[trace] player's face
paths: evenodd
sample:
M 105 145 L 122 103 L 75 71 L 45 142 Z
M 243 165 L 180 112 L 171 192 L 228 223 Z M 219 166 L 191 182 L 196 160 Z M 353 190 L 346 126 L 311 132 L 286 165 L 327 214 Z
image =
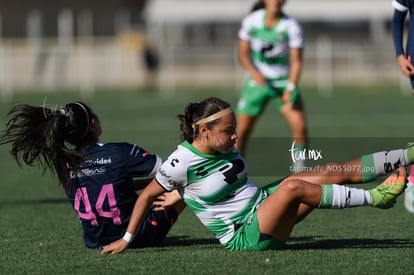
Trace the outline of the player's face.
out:
M 233 112 L 224 116 L 220 119 L 219 123 L 215 124 L 207 133 L 209 146 L 212 151 L 223 153 L 227 153 L 231 152 L 235 144 L 237 139 L 236 128 L 237 125 L 235 116 Z
M 264 3 L 266 7 L 266 11 L 269 13 L 275 14 L 279 14 L 280 13 L 285 2 L 285 0 L 263 0 Z
M 97 137 L 98 137 L 102 134 L 102 130 L 99 118 L 98 117 L 96 114 L 94 114 L 92 120 L 91 125 L 94 130 Z

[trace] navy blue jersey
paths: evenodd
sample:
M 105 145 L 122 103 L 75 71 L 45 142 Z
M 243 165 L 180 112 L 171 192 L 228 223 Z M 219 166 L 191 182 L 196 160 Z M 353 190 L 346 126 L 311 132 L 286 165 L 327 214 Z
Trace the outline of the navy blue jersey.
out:
M 407 59 L 409 61 L 414 64 L 414 6 L 414 0 L 393 0 L 392 4 L 394 8 L 394 14 L 392 18 L 391 25 L 393 40 L 396 56 L 404 55 Z M 405 50 L 403 45 L 404 37 L 404 29 L 406 22 L 406 18 L 408 14 L 409 20 L 408 33 L 406 41 Z M 414 77 L 410 77 L 410 82 L 413 89 L 414 89 Z
M 134 177 L 143 177 L 154 176 L 155 171 L 159 166 L 161 159 L 156 155 L 150 154 L 138 146 L 127 143 L 111 143 L 105 144 L 99 143 L 89 148 L 82 148 L 80 151 L 89 157 L 82 163 L 80 171 L 76 173 L 72 171 L 71 175 L 72 187 L 66 190 L 67 196 L 79 217 L 83 231 L 83 236 L 86 246 L 92 248 L 106 245 L 122 237 L 125 232 L 129 222 L 132 210 L 138 196 L 132 184 Z
M 392 20 L 392 32 L 395 49 L 397 56 L 403 54 L 407 55 L 411 57 L 414 51 L 413 49 L 414 45 L 414 18 L 413 11 L 414 7 L 413 0 L 393 0 L 392 5 L 394 8 L 394 14 Z M 409 18 L 409 23 L 407 41 L 405 47 L 406 51 L 404 51 L 403 38 L 404 31 L 403 31 L 405 24 L 405 19 L 408 14 Z

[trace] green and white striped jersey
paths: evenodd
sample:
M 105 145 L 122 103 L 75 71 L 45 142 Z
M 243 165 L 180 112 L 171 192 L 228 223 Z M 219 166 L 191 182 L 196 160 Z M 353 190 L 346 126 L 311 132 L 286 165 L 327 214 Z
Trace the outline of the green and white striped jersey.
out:
M 169 191 L 177 188 L 187 205 L 196 215 L 203 224 L 224 244 L 233 236 L 236 225 L 241 223 L 247 219 L 254 210 L 260 200 L 262 195 L 259 187 L 254 184 L 247 176 L 247 166 L 245 161 L 236 150 L 226 154 L 209 155 L 200 152 L 184 140 L 162 165 L 161 168 L 156 175 L 156 179 L 163 188 Z
M 287 77 L 289 72 L 289 48 L 303 48 L 304 44 L 302 29 L 298 22 L 294 19 L 284 14 L 272 29 L 268 29 L 265 24 L 266 12 L 263 8 L 248 15 L 243 19 L 241 27 L 239 31 L 239 39 L 250 42 L 251 52 L 251 59 L 258 70 L 267 78 L 276 78 Z

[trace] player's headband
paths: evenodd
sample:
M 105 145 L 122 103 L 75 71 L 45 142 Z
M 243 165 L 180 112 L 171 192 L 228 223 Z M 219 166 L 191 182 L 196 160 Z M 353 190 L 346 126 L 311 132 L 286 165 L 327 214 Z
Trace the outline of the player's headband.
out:
M 229 107 L 227 108 L 226 108 L 205 118 L 201 119 L 197 121 L 192 124 L 192 126 L 194 129 L 196 125 L 200 125 L 201 124 L 210 122 L 222 117 L 228 114 L 233 112 L 231 108 Z

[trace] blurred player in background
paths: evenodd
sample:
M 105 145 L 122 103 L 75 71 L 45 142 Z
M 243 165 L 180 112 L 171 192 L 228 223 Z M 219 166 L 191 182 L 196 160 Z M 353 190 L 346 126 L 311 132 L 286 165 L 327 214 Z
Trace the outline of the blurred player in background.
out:
M 393 0 L 392 5 L 394 8 L 394 12 L 392 20 L 392 34 L 397 60 L 402 74 L 410 79 L 411 86 L 414 92 L 414 51 L 414 31 L 413 0 Z M 414 166 L 411 166 L 409 180 L 405 194 L 405 205 L 408 211 L 414 214 Z M 407 40 L 404 51 L 403 40 L 404 42 L 404 31 L 406 24 L 406 20 L 407 15 L 409 16 Z
M 248 176 L 248 166 L 242 155 L 234 147 L 237 139 L 236 128 L 236 117 L 229 103 L 213 97 L 200 102 L 187 104 L 184 113 L 179 115 L 182 142 L 162 165 L 152 182 L 141 193 L 134 208 L 127 231 L 134 234 L 153 204 L 154 199 L 166 191 L 178 190 L 179 192 L 167 193 L 168 198 L 160 202 L 167 206 L 183 199 L 188 206 L 212 234 L 229 250 L 264 250 L 281 248 L 289 237 L 295 225 L 315 209 L 338 209 L 365 206 L 387 209 L 393 206 L 398 196 L 403 193 L 406 185 L 406 173 L 404 167 L 414 162 L 414 147 L 380 152 L 366 155 L 351 161 L 339 163 L 329 163 L 311 171 L 301 172 L 278 179 L 264 187 L 258 187 Z M 383 183 L 370 190 L 345 186 L 345 184 L 368 182 L 393 172 Z M 123 238 L 103 248 L 102 253 L 120 253 L 128 247 L 128 242 Z
M 298 84 L 302 68 L 302 61 L 303 37 L 301 27 L 296 20 L 286 15 L 282 9 L 286 0 L 264 0 L 256 3 L 253 8 L 251 13 L 244 18 L 239 33 L 239 60 L 244 69 L 248 72 L 249 76 L 245 83 L 237 108 L 237 129 L 238 139 L 236 147 L 240 152 L 244 153 L 248 137 L 252 131 L 257 119 L 262 113 L 270 99 L 291 126 L 295 150 L 306 150 L 308 141 L 307 126 L 303 103 L 299 93 Z M 294 163 L 292 167 L 293 172 L 300 171 L 305 164 L 304 160 L 299 160 Z
M 160 244 L 186 205 L 181 203 L 164 211 L 150 211 L 135 237 L 125 234 L 132 210 L 138 196 L 136 191 L 145 187 L 155 174 L 161 164 L 161 160 L 157 155 L 151 154 L 137 145 L 126 143 L 110 143 L 104 144 L 98 141 L 102 132 L 101 125 L 97 115 L 86 104 L 79 102 L 72 102 L 59 109 L 54 109 L 23 104 L 16 106 L 9 111 L 10 118 L 3 133 L 0 138 L 0 144 L 11 143 L 12 147 L 11 153 L 19 165 L 23 163 L 31 166 L 38 163 L 44 170 L 52 169 L 56 174 L 65 191 L 67 196 L 79 218 L 82 226 L 85 245 L 90 248 L 100 248 L 123 236 L 132 243 L 132 247 L 155 246 Z M 68 148 L 67 144 L 74 145 L 73 149 Z
M 137 52 L 140 60 L 142 63 L 142 67 L 144 70 L 144 86 L 145 91 L 155 91 L 157 84 L 158 73 L 160 64 L 159 60 L 159 56 L 155 48 L 150 42 L 148 38 L 143 34 L 139 32 L 131 30 L 129 30 L 121 33 L 119 39 L 122 45 L 126 48 Z

